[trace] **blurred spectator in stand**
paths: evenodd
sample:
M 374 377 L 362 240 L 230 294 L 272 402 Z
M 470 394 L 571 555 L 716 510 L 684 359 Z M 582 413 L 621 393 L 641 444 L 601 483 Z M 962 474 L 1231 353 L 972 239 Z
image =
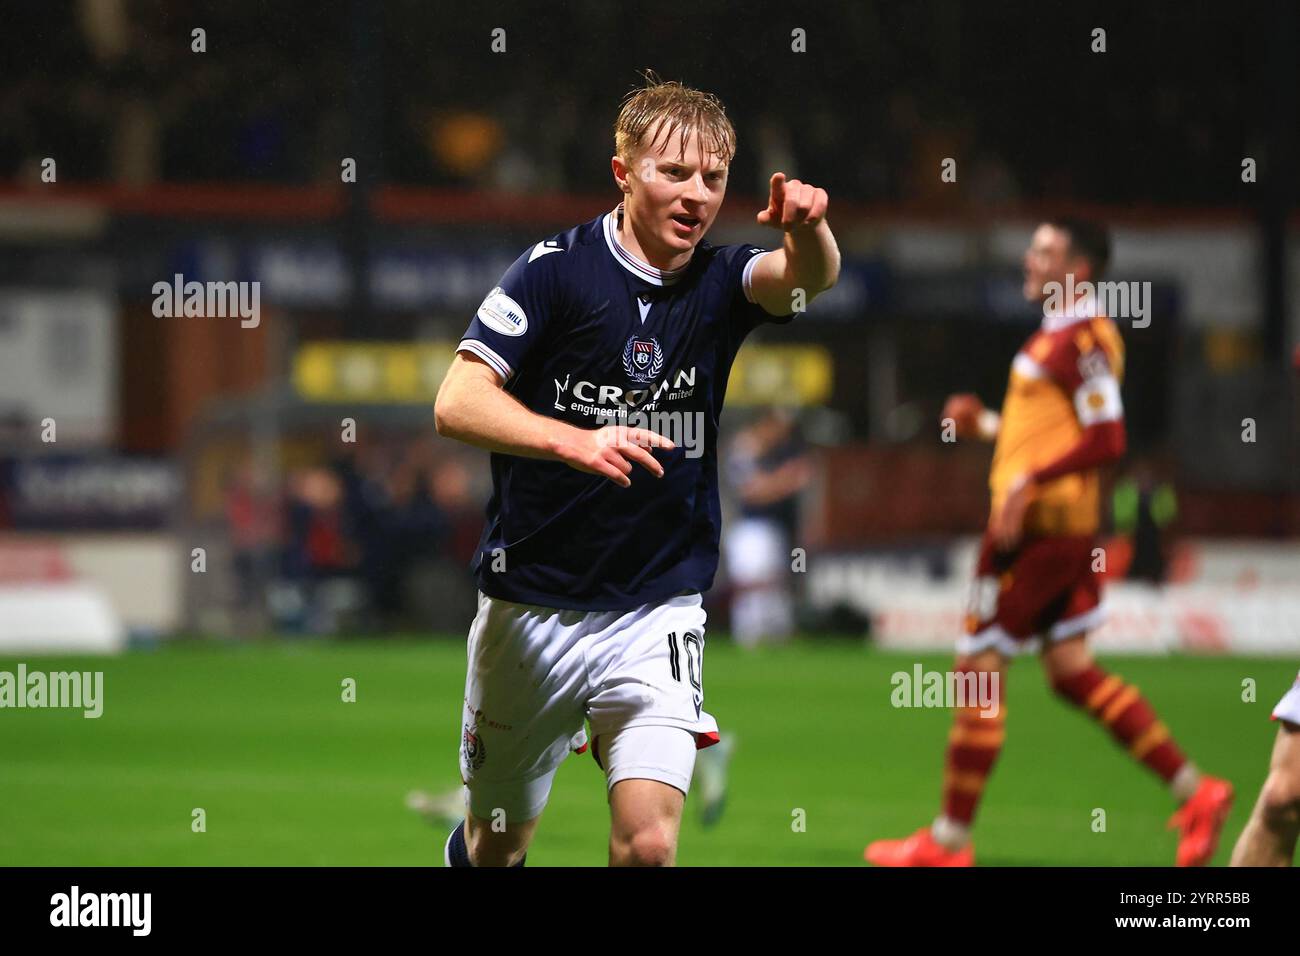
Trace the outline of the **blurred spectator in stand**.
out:
M 383 485 L 384 463 L 380 448 L 363 438 L 353 449 L 352 454 L 335 462 L 333 470 L 342 488 L 343 528 L 355 551 L 355 566 L 364 594 L 370 627 L 380 627 L 389 624 L 400 603 L 390 553 L 390 542 L 392 517 L 388 489 Z
M 425 550 L 412 569 L 412 590 L 408 592 L 408 603 L 420 610 L 419 621 L 422 627 L 438 631 L 455 630 L 463 620 L 472 618 L 477 609 L 477 590 L 467 568 L 477 546 L 483 523 L 481 507 L 470 486 L 469 472 L 458 458 L 451 457 L 440 461 L 433 465 L 427 476 L 428 494 L 440 517 L 440 535 L 435 547 Z
M 250 622 L 259 619 L 265 604 L 266 589 L 275 572 L 275 552 L 281 533 L 278 498 L 260 477 L 251 459 L 245 459 L 234 472 L 226 488 L 224 505 L 231 545 L 231 557 L 235 583 L 235 612 Z M 240 630 L 252 630 L 256 628 L 246 627 Z
M 448 534 L 445 551 L 455 561 L 467 568 L 475 552 L 482 530 L 484 519 L 481 504 L 472 487 L 470 471 L 460 458 L 452 457 L 441 462 L 434 471 L 432 486 L 434 499 L 444 514 L 448 527 Z
M 356 589 L 347 577 L 355 565 L 355 551 L 344 534 L 343 487 L 336 475 L 327 468 L 315 467 L 302 470 L 291 477 L 287 510 L 288 537 L 283 560 L 284 577 L 290 589 L 288 600 L 279 609 L 283 623 L 316 634 L 337 632 L 339 615 L 353 608 L 357 602 Z
M 1128 543 L 1127 578 L 1157 585 L 1166 580 L 1167 546 L 1165 531 L 1177 516 L 1177 500 L 1173 485 L 1159 478 L 1151 462 L 1142 461 L 1130 473 L 1116 482 L 1112 495 L 1112 510 L 1115 533 Z
M 396 597 L 403 621 L 409 625 L 423 626 L 429 608 L 426 566 L 442 552 L 447 535 L 447 522 L 432 493 L 433 461 L 429 446 L 422 443 L 412 447 L 399 465 L 391 484 L 392 510 L 389 559 L 392 563 L 393 584 L 397 588 Z
M 405 559 L 409 560 L 437 553 L 442 549 L 447 530 L 445 518 L 434 497 L 432 483 L 435 461 L 426 444 L 414 445 L 399 466 L 393 480 L 392 491 L 393 507 L 398 519 L 398 538 L 394 543 L 396 551 Z

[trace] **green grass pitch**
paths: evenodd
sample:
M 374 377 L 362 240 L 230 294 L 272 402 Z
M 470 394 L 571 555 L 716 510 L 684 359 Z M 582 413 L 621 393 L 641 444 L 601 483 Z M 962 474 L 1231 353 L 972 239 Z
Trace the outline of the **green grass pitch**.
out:
M 26 865 L 440 865 L 443 837 L 403 805 L 407 791 L 455 786 L 464 653 L 463 641 L 191 643 L 109 659 L 24 658 L 29 670 L 104 670 L 104 715 L 96 720 L 68 710 L 0 710 L 0 864 Z M 678 860 L 681 865 L 862 865 L 862 847 L 873 838 L 906 835 L 936 812 L 948 711 L 892 708 L 890 675 L 921 661 L 926 668 L 945 669 L 950 656 L 886 653 L 857 644 L 804 642 L 748 654 L 715 639 L 706 653 L 707 707 L 738 740 L 726 813 L 716 829 L 701 830 L 689 801 Z M 1166 865 L 1173 861 L 1176 838 L 1164 828 L 1173 804 L 1157 779 L 1129 759 L 1096 725 L 1050 696 L 1036 659 L 1021 659 L 1008 676 L 1008 741 L 989 787 L 975 833 L 977 861 L 986 865 Z M 1268 712 L 1295 675 L 1290 661 L 1177 657 L 1105 659 L 1103 664 L 1141 686 L 1179 741 L 1203 768 L 1233 780 L 1239 796 L 1215 862 L 1224 863 L 1262 782 L 1275 731 Z M 529 858 L 530 865 L 604 865 L 608 818 L 602 776 L 589 755 L 566 760 Z M 1258 682 L 1258 702 L 1242 702 L 1243 678 Z M 206 833 L 191 832 L 192 809 L 206 812 Z M 342 680 L 357 681 L 356 703 L 341 700 Z M 1106 811 L 1106 832 L 1093 831 L 1094 808 Z M 0 670 L 14 671 L 18 661 L 0 658 Z M 803 833 L 791 825 L 804 810 Z

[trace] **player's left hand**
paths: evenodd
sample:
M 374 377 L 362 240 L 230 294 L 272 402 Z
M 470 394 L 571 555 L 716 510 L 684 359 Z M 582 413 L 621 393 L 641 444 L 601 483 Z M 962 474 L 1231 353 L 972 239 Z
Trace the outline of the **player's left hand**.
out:
M 1024 519 L 1028 504 L 1032 500 L 1035 488 L 1034 482 L 1028 474 L 1024 474 L 1013 481 L 1000 507 L 991 517 L 989 531 L 996 545 L 1003 551 L 1013 550 L 1019 543 L 1023 530 Z
M 828 196 L 825 190 L 794 179 L 787 180 L 783 171 L 772 174 L 770 185 L 770 194 L 767 208 L 757 214 L 757 222 L 761 225 L 769 226 L 789 232 L 797 229 L 814 228 L 824 219 L 828 205 Z

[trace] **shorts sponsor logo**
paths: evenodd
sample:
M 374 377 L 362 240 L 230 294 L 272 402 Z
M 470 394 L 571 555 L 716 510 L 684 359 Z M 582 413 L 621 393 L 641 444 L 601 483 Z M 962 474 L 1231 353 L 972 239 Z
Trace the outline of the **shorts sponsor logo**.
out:
M 477 733 L 477 729 L 465 725 L 462 744 L 466 762 L 471 769 L 478 770 L 482 765 L 486 757 L 485 746 Z
M 462 748 L 462 755 L 465 766 L 472 770 L 478 770 L 483 764 L 486 757 L 486 749 L 483 741 L 479 733 L 478 725 L 482 716 L 482 710 L 474 711 L 473 719 L 463 725 Z
M 521 336 L 527 330 L 528 324 L 526 313 L 515 300 L 505 293 L 500 287 L 496 287 L 488 295 L 478 309 L 477 316 L 484 325 L 493 330 L 508 336 Z

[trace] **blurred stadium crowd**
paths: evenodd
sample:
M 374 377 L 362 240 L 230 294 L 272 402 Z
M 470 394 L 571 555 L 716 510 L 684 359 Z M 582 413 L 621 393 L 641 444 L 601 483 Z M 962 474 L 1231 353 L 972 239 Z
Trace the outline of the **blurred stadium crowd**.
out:
M 366 439 L 349 455 L 291 470 L 279 484 L 268 482 L 251 459 L 231 475 L 223 498 L 236 581 L 236 606 L 252 612 L 254 622 L 287 632 L 354 633 L 452 628 L 474 612 L 461 579 L 474 553 L 482 525 L 482 489 L 474 487 L 470 469 L 456 455 L 438 455 L 431 441 L 403 433 Z M 269 621 L 257 613 L 267 607 Z
M 716 41 L 731 60 L 715 85 L 742 135 L 732 187 L 757 194 L 773 168 L 817 168 L 820 182 L 839 196 L 865 201 L 954 201 L 931 171 L 944 156 L 962 156 L 966 165 L 956 191 L 966 201 L 1234 202 L 1243 196 L 1223 171 L 1262 151 L 1269 122 L 1268 21 L 1248 14 L 1210 18 L 1213 3 L 1189 3 L 1154 25 L 1126 8 L 1053 10 L 1055 42 L 1042 42 L 1044 13 L 1037 3 L 971 5 L 945 0 L 912 3 L 783 5 L 773 18 L 738 0 L 697 5 L 684 28 L 677 12 L 642 5 L 631 23 L 614 4 L 591 0 L 460 10 L 408 0 L 377 5 L 325 0 L 306 18 L 293 7 L 239 0 L 179 6 L 155 0 L 57 0 L 7 11 L 10 45 L 0 106 L 0 176 L 33 178 L 44 155 L 77 156 L 69 180 L 133 183 L 215 180 L 290 183 L 337 182 L 336 156 L 354 155 L 359 133 L 370 139 L 376 179 L 408 185 L 471 187 L 517 193 L 593 191 L 607 187 L 611 108 L 645 65 L 670 76 L 695 70 L 680 42 L 681 30 Z M 1118 47 L 1106 84 L 1089 79 L 1088 32 L 1101 21 Z M 807 30 L 808 55 L 784 61 L 779 81 L 754 83 L 748 71 L 784 50 L 793 27 Z M 502 27 L 511 68 L 493 69 L 485 61 L 490 30 Z M 1014 58 L 989 54 L 1021 32 L 1028 38 Z M 1098 122 L 1094 128 L 1063 102 L 1086 100 Z M 191 52 L 190 30 L 206 30 L 205 53 Z M 1200 53 L 1213 57 L 1215 70 L 1187 69 Z M 1122 55 L 1141 43 L 1141 58 Z
M 320 451 L 275 477 L 251 453 L 226 472 L 219 522 L 229 542 L 229 561 L 235 575 L 229 605 L 239 609 L 240 628 L 311 634 L 456 631 L 476 610 L 464 575 L 478 546 L 484 501 L 490 490 L 482 465 L 449 444 L 407 429 L 367 429 L 364 437 L 335 454 L 326 434 L 316 434 Z M 731 618 L 735 637 L 744 644 L 789 637 L 796 628 L 796 608 L 787 570 L 789 550 L 798 539 L 801 501 L 814 469 L 794 417 L 787 411 L 760 408 L 734 435 L 727 449 L 724 484 L 736 512 L 725 536 L 730 573 L 722 583 L 718 612 Z

